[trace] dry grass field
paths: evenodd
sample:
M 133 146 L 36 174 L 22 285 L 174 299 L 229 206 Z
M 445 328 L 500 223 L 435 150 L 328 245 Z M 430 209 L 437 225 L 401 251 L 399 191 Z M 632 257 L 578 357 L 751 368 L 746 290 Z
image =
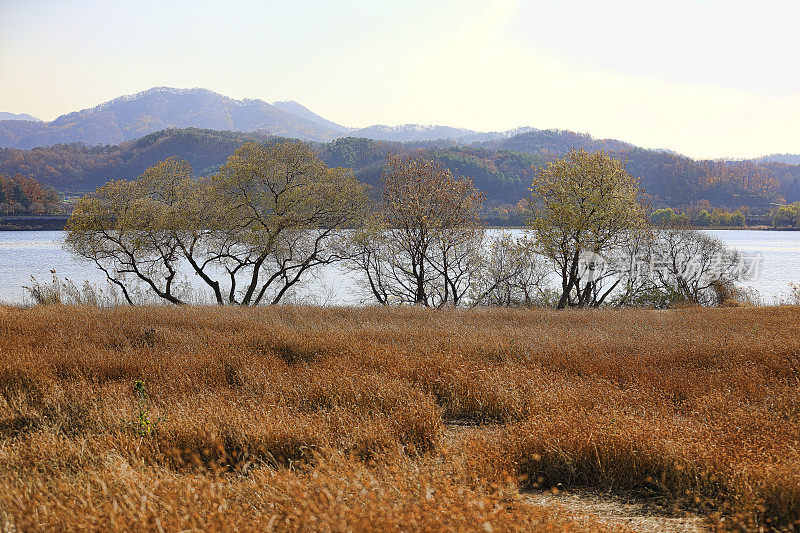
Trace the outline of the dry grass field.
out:
M 117 308 L 48 306 L 25 309 L 0 308 L 0 529 L 10 531 L 48 530 L 423 531 L 597 531 L 627 525 L 597 518 L 592 506 L 558 505 L 558 495 L 590 493 L 627 499 L 656 516 L 697 515 L 711 529 L 800 529 L 800 311 L 792 307 L 608 311 L 359 309 L 284 307 L 251 310 L 223 308 Z

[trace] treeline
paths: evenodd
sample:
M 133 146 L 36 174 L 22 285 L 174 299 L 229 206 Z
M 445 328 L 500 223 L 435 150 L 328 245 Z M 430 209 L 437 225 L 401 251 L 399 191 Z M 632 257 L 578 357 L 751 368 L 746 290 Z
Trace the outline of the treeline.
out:
M 468 177 L 457 176 L 436 160 L 389 154 L 372 195 L 349 169 L 327 166 L 308 144 L 293 142 L 271 144 L 250 142 L 240 146 L 218 171 L 209 177 L 197 177 L 188 162 L 170 158 L 153 166 L 135 180 L 114 180 L 79 200 L 67 225 L 67 244 L 73 252 L 97 265 L 131 305 L 137 302 L 140 289 L 174 305 L 192 302 L 192 293 L 185 293 L 182 266 L 187 266 L 219 305 L 252 305 L 281 302 L 291 289 L 322 265 L 341 264 L 356 274 L 376 303 L 386 305 L 409 304 L 435 307 L 468 305 L 569 307 L 703 305 L 727 303 L 736 292 L 734 284 L 748 275 L 744 259 L 720 241 L 693 230 L 655 227 L 647 220 L 647 203 L 638 179 L 626 172 L 622 163 L 604 153 L 573 150 L 566 157 L 542 168 L 531 180 L 529 231 L 525 236 L 490 236 L 481 212 L 485 196 Z
M 37 214 L 50 214 L 60 202 L 59 192 L 49 187 L 43 186 L 35 179 L 21 176 L 8 177 L 0 174 L 0 215 L 18 214 L 22 215 Z
M 412 155 L 435 160 L 456 174 L 470 176 L 487 197 L 487 205 L 508 207 L 527 197 L 531 174 L 543 164 L 554 161 L 574 148 L 593 150 L 602 149 L 622 161 L 627 172 L 639 177 L 655 208 L 684 208 L 699 201 L 705 201 L 715 207 L 734 211 L 744 207 L 765 212 L 775 203 L 800 201 L 800 166 L 776 162 L 736 161 L 698 161 L 670 152 L 642 149 L 616 140 L 600 140 L 573 132 L 549 130 L 523 133 L 506 139 L 461 145 L 449 140 L 400 143 L 357 138 L 342 138 L 330 142 L 310 144 L 325 164 L 353 169 L 359 181 L 372 185 L 379 180 L 387 154 Z M 89 147 L 77 144 L 48 146 L 30 150 L 0 149 L 0 173 L 29 176 L 58 189 L 88 192 L 114 178 L 132 179 L 157 162 L 175 156 L 188 161 L 199 175 L 212 175 L 238 147 L 249 141 L 273 143 L 287 140 L 258 133 L 229 132 L 190 128 L 165 130 L 123 144 Z
M 669 208 L 663 208 L 661 209 L 656 209 L 650 216 L 651 221 L 655 224 L 666 226 L 671 226 L 684 227 L 691 226 L 704 228 L 711 227 L 736 227 L 740 228 L 746 226 L 746 214 L 741 210 L 737 210 L 732 212 L 721 209 L 703 209 L 695 208 L 682 211 Z
M 774 226 L 780 228 L 800 228 L 800 202 L 793 202 L 795 203 L 780 206 L 772 211 L 772 221 Z
M 265 136 L 257 134 L 246 134 L 189 128 L 180 130 L 166 130 L 154 133 L 133 141 L 115 145 L 86 146 L 82 144 L 60 144 L 25 150 L 6 148 L 0 149 L 0 173 L 24 175 L 61 190 L 88 192 L 104 184 L 111 179 L 132 179 L 154 164 L 177 154 L 188 160 L 200 171 L 208 167 L 218 167 L 238 146 L 249 140 L 265 140 Z
M 30 150 L 0 149 L 0 172 L 14 172 L 34 177 L 61 189 L 87 192 L 106 183 L 110 179 L 133 179 L 151 165 L 175 155 L 189 162 L 199 175 L 212 175 L 237 148 L 248 141 L 275 143 L 288 140 L 256 133 L 248 134 L 190 128 L 157 132 L 132 142 L 114 145 L 88 147 L 78 144 L 48 146 Z M 352 168 L 361 182 L 371 185 L 378 182 L 388 153 L 416 154 L 439 161 L 458 175 L 470 175 L 490 199 L 501 203 L 515 202 L 525 195 L 532 168 L 545 162 L 541 156 L 504 150 L 491 150 L 483 148 L 450 146 L 449 142 L 423 142 L 393 143 L 360 138 L 341 138 L 328 143 L 310 143 L 328 166 Z
M 716 207 L 735 208 L 746 206 L 754 208 L 766 208 L 783 198 L 800 198 L 798 183 L 800 179 L 800 166 L 791 166 L 779 163 L 757 163 L 746 161 L 728 163 L 716 161 L 696 161 L 686 157 L 668 153 L 636 149 L 612 153 L 614 156 L 626 161 L 626 169 L 634 175 L 642 176 L 644 189 L 656 200 L 653 204 L 674 207 L 684 207 L 703 199 Z

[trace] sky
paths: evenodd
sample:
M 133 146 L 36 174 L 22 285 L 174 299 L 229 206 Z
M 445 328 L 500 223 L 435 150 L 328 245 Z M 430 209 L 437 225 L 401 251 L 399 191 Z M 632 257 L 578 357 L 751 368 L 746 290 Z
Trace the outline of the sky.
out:
M 257 98 L 270 102 L 293 99 L 330 120 L 358 128 L 374 124 L 441 124 L 484 131 L 499 131 L 521 126 L 574 130 L 602 138 L 616 138 L 649 148 L 668 148 L 697 158 L 750 157 L 774 153 L 800 153 L 800 2 L 715 0 L 629 1 L 525 0 L 359 0 L 229 1 L 0 0 L 0 111 L 31 114 L 45 120 L 156 86 L 207 88 L 234 98 Z

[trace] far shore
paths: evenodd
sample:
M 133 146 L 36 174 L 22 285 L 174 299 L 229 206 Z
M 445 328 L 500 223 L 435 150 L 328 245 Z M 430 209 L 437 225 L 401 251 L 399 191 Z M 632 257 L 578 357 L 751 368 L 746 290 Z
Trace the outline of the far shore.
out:
M 10 216 L 0 216 L 0 231 L 54 231 L 63 230 L 70 216 L 63 215 L 12 215 Z M 700 230 L 739 230 L 762 231 L 800 231 L 800 228 L 788 227 L 776 227 L 765 225 L 753 225 L 740 227 L 720 226 L 694 227 Z M 504 224 L 495 219 L 487 225 L 487 229 L 528 229 L 528 226 L 511 223 Z

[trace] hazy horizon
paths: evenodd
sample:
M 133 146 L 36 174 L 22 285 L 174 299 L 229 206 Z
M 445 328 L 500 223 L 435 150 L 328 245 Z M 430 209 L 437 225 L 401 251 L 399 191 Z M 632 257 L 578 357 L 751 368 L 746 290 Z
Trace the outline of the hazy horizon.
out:
M 679 0 L 667 8 L 617 1 L 600 5 L 589 2 L 458 1 L 385 3 L 309 1 L 301 8 L 273 2 L 191 2 L 118 4 L 89 0 L 70 2 L 0 0 L 0 71 L 11 73 L 0 87 L 0 111 L 30 114 L 45 120 L 154 87 L 203 88 L 237 99 L 294 100 L 325 118 L 356 129 L 372 125 L 437 124 L 483 131 L 502 131 L 522 126 L 586 132 L 597 138 L 615 138 L 645 147 L 670 149 L 697 158 L 744 158 L 776 153 L 800 153 L 800 71 L 793 65 L 800 52 L 800 35 L 792 26 L 800 17 L 800 7 L 782 2 L 760 3 Z

